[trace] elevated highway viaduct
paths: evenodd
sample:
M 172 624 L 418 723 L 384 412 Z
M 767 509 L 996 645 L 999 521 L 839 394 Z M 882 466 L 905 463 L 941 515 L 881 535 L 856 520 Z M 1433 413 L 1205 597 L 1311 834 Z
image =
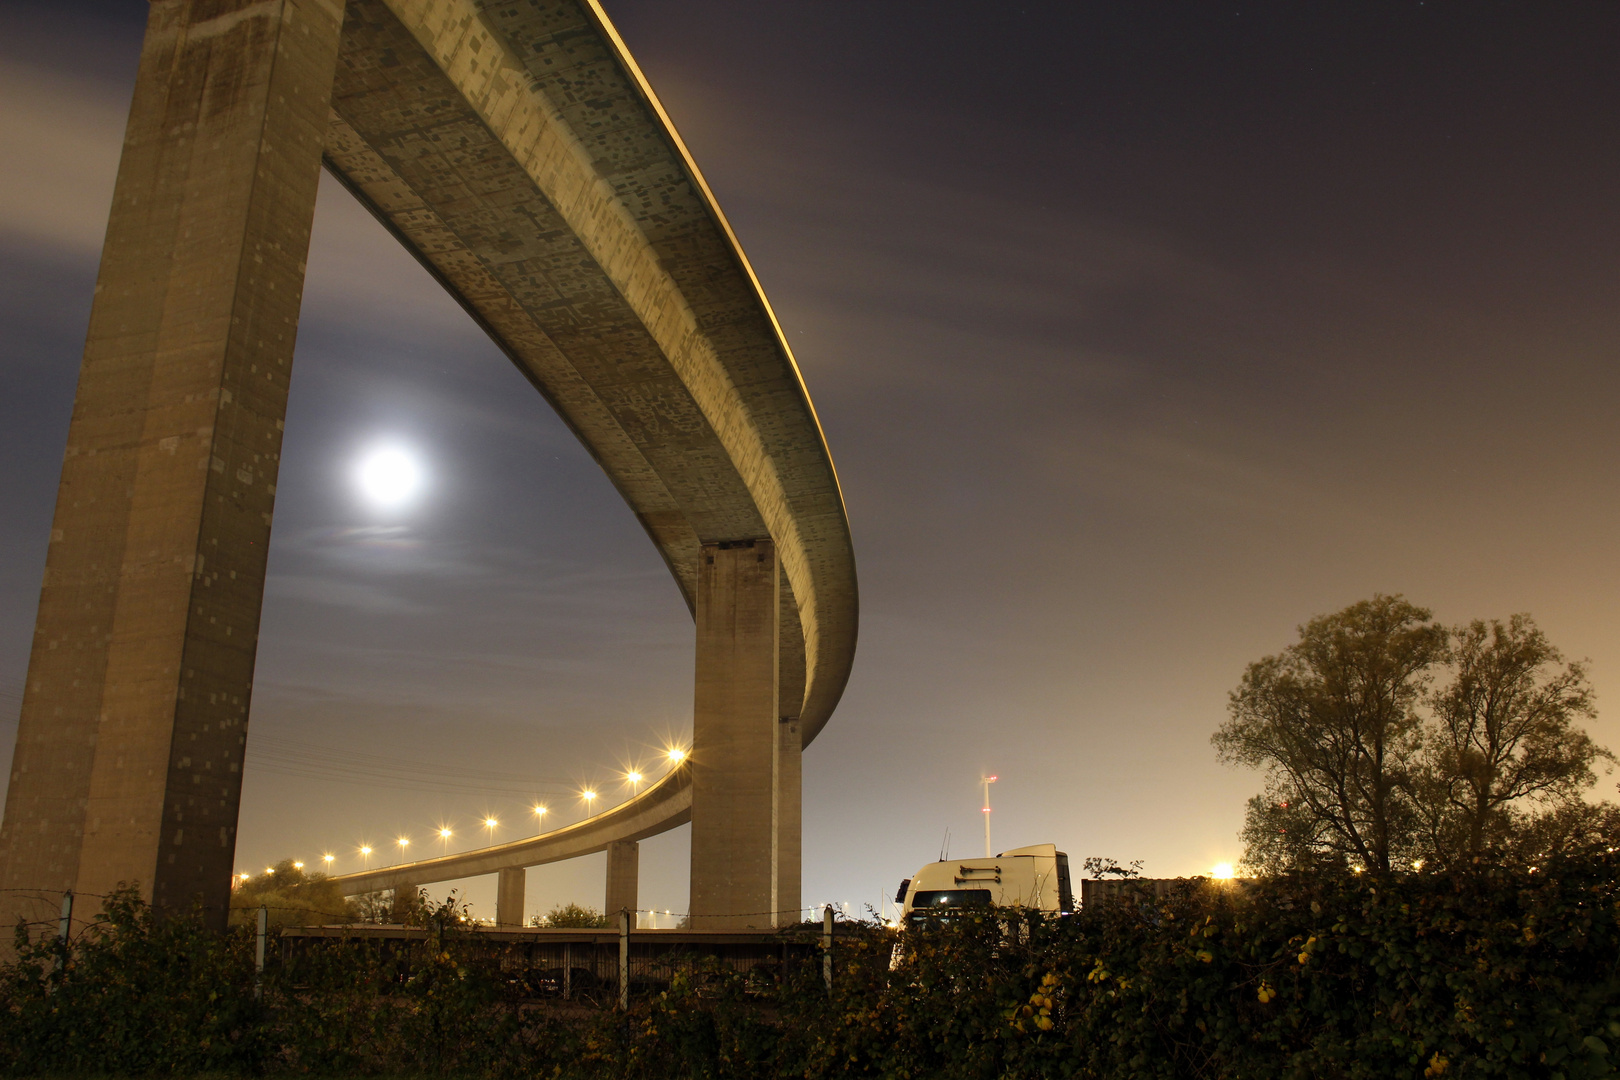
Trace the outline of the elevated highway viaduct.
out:
M 131 881 L 161 910 L 202 902 L 224 924 L 278 459 L 318 174 L 323 163 L 466 309 L 590 450 L 660 551 L 696 620 L 694 738 L 688 766 L 637 800 L 517 858 L 609 849 L 691 820 L 691 912 L 695 929 L 760 926 L 796 916 L 800 903 L 800 753 L 831 717 L 852 666 L 857 626 L 856 576 L 849 528 L 833 464 L 796 363 L 745 255 L 664 111 L 596 0 L 153 0 L 121 161 L 65 457 L 0 844 L 0 918 L 53 914 L 64 890 L 95 897 Z
M 423 885 L 478 876 L 497 876 L 496 924 L 502 926 L 523 925 L 526 868 L 603 852 L 607 854 L 603 912 L 636 911 L 639 873 L 639 841 L 691 821 L 693 771 L 688 759 L 630 800 L 574 824 L 530 837 L 469 851 L 332 877 L 347 897 L 388 890 L 394 893 L 396 902 Z M 756 912 L 727 912 L 725 921 L 711 920 L 710 927 L 761 927 L 795 922 L 799 911 L 764 907 Z

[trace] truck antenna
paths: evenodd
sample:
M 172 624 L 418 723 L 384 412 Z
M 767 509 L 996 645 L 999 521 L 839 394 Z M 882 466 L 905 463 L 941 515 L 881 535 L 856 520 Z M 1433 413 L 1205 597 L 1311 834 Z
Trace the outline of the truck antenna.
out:
M 950 830 L 948 826 L 944 834 L 940 851 L 939 861 L 944 862 L 948 857 L 950 834 Z

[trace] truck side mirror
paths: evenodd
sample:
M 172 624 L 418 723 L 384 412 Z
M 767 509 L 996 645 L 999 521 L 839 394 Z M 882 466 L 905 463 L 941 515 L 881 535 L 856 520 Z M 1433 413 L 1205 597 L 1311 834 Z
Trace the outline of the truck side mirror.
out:
M 894 902 L 898 904 L 904 904 L 909 887 L 912 879 L 908 879 L 903 880 L 895 897 Z

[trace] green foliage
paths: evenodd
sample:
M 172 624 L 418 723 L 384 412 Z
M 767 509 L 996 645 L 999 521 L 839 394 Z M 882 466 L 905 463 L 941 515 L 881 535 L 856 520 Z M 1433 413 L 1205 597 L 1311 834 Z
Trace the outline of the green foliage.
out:
M 262 906 L 267 907 L 270 926 L 334 925 L 356 921 L 360 914 L 356 905 L 344 897 L 341 888 L 319 873 L 306 874 L 301 867 L 289 859 L 282 861 L 267 873 L 235 884 L 232 889 L 230 922 L 234 926 L 256 926 L 256 912 Z
M 533 925 L 543 927 L 592 929 L 613 927 L 614 921 L 612 917 L 593 908 L 572 903 L 554 906 L 545 916 L 536 916 L 531 920 Z
M 19 929 L 16 945 L 19 959 L 0 970 L 0 1069 L 10 1075 L 241 1072 L 255 1070 L 265 1056 L 263 1013 L 252 997 L 252 938 L 238 931 L 223 936 L 205 930 L 200 913 L 157 922 L 132 888 L 106 898 L 102 917 L 75 941 L 66 968 L 57 968 L 64 955 L 53 938 L 32 945 Z
M 521 1017 L 496 955 L 470 947 L 475 932 L 465 904 L 453 895 L 441 904 L 416 903 L 411 911 L 430 932 L 426 939 L 405 945 L 388 941 L 325 941 L 291 955 L 266 981 L 267 1037 L 276 1049 L 274 1064 L 283 1071 L 337 1075 L 409 1074 L 501 1076 L 527 1074 L 549 1060 L 546 1054 L 569 1046 L 569 1035 L 543 1016 Z
M 878 927 L 841 925 L 830 995 L 815 962 L 736 973 L 712 962 L 675 973 L 664 990 L 640 992 L 629 1013 L 548 1007 L 527 999 L 517 967 L 461 919 L 454 903 L 429 909 L 426 935 L 411 942 L 329 939 L 286 955 L 265 974 L 262 1004 L 253 1001 L 250 937 L 209 935 L 195 919 L 154 925 L 130 895 L 116 901 L 103 928 L 79 941 L 62 972 L 53 946 L 26 948 L 22 960 L 0 971 L 0 1072 L 7 1075 L 172 1073 L 473 1076 L 627 1080 L 866 1077 L 965 1080 L 1036 1078 L 1328 1078 L 1539 1076 L 1567 1080 L 1613 1075 L 1620 1045 L 1620 859 L 1601 848 L 1529 869 L 1390 875 L 1312 873 L 1232 883 L 1190 882 L 1164 898 L 1122 883 L 1124 898 L 1067 918 L 989 909 L 905 935 L 901 960 L 891 969 L 892 934 Z

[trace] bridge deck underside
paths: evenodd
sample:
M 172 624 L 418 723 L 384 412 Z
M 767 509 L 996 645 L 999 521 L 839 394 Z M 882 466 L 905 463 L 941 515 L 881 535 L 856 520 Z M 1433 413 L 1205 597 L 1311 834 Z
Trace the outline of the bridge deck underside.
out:
M 855 597 L 852 549 L 837 480 L 802 383 L 758 286 L 689 160 L 624 55 L 616 55 L 592 5 L 567 2 L 480 6 L 477 21 L 465 20 L 472 7 L 448 1 L 350 0 L 332 99 L 326 164 L 484 326 L 596 457 L 663 555 L 690 607 L 701 543 L 771 537 L 782 554 L 781 701 L 784 715 L 800 716 L 805 744 L 820 731 L 843 689 L 853 652 Z

